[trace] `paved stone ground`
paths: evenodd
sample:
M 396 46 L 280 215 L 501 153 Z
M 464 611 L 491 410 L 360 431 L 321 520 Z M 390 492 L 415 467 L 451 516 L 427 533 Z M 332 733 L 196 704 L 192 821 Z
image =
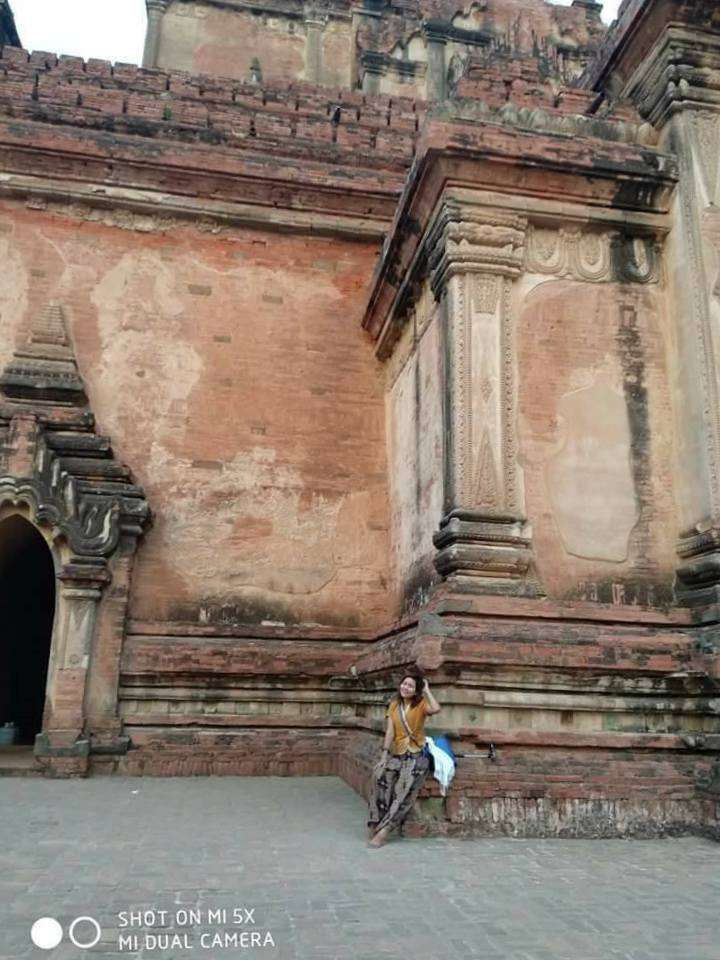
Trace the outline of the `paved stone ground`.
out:
M 0 780 L 0 959 L 45 958 L 52 960 L 125 956 L 147 960 L 237 960 L 240 956 L 276 960 L 470 960 L 720 960 L 720 845 L 694 838 L 651 841 L 398 840 L 377 851 L 364 846 L 364 803 L 342 782 L 333 778 L 227 778 L 171 779 L 96 778 L 78 781 Z M 93 949 L 81 949 L 64 939 L 55 949 L 42 950 L 30 944 L 29 929 L 39 916 L 56 917 L 66 933 L 73 919 L 86 914 L 98 919 L 103 936 Z M 276 946 L 213 946 L 212 935 L 244 930 L 270 934 Z M 164 926 L 120 927 L 121 911 L 167 910 Z M 144 936 L 186 934 L 191 947 L 155 948 Z M 254 909 L 255 926 L 232 924 L 232 909 Z M 139 946 L 120 949 L 119 934 L 137 933 Z M 201 910 L 199 925 L 184 926 L 183 910 Z M 227 923 L 208 923 L 208 910 L 227 910 Z M 77 940 L 87 942 L 93 931 L 88 923 L 76 927 Z

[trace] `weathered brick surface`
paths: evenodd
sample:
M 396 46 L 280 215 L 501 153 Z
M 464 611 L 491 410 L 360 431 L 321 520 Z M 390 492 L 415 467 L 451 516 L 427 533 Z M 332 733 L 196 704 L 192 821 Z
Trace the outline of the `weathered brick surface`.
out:
M 661 241 L 672 224 L 677 161 L 633 107 L 566 84 L 596 48 L 602 31 L 595 6 L 491 1 L 462 15 L 443 2 L 373 19 L 358 11 L 358 51 L 372 40 L 379 94 L 362 93 L 343 72 L 349 11 L 342 2 L 328 7 L 328 22 L 290 31 L 279 0 L 274 22 L 260 21 L 234 46 L 207 14 L 207 34 L 182 69 L 149 69 L 4 47 L 0 53 L 0 367 L 19 352 L 29 322 L 59 300 L 92 412 L 119 459 L 82 461 L 87 476 L 111 484 L 130 477 L 142 484 L 155 519 L 136 553 L 124 542 L 108 562 L 88 671 L 62 667 L 50 685 L 55 721 L 41 763 L 57 776 L 96 773 L 340 775 L 362 793 L 379 746 L 385 704 L 403 671 L 417 663 L 428 671 L 443 706 L 441 722 L 464 756 L 449 798 L 427 783 L 412 831 L 613 836 L 717 830 L 718 673 L 712 627 L 699 631 L 673 594 L 677 500 L 671 385 L 675 369 Z M 403 71 L 428 37 L 411 33 L 429 16 L 446 19 L 457 40 L 474 46 L 466 63 L 452 65 L 453 99 L 433 107 L 421 98 L 428 69 Z M 2 417 L 3 460 L 14 479 L 34 471 L 33 445 L 22 442 L 24 402 L 13 397 Z M 477 538 L 483 546 L 461 577 L 439 565 L 433 536 L 446 509 L 463 525 L 452 562 Z M 594 486 L 567 483 L 593 461 L 613 521 L 605 523 Z M 572 407 L 584 390 L 605 397 L 599 428 L 587 407 Z M 322 26 L 318 71 L 308 57 L 305 28 Z M 263 78 L 249 79 L 247 61 L 260 41 Z M 33 415 L 61 433 L 63 410 Z M 169 53 L 170 31 L 161 36 L 161 62 L 184 65 Z M 483 756 L 490 741 L 499 749 L 495 763 Z M 204 5 L 177 5 L 193 17 Z
M 68 283 L 62 298 L 78 360 L 100 424 L 149 496 L 173 507 L 159 512 L 156 524 L 138 558 L 130 604 L 133 617 L 215 624 L 244 622 L 369 624 L 388 615 L 386 593 L 386 511 L 382 394 L 374 374 L 371 348 L 358 334 L 363 288 L 377 250 L 374 244 L 230 228 L 221 234 L 150 220 L 142 233 L 107 225 L 26 209 L 12 202 L 2 204 L 0 244 L 12 269 L 6 276 L 2 296 L 1 363 L 8 361 L 26 322 Z
M 354 164 L 364 160 L 368 165 L 401 169 L 412 159 L 413 138 L 418 126 L 415 100 L 408 98 L 376 98 L 346 91 L 301 84 L 275 82 L 262 87 L 219 77 L 192 77 L 178 73 L 76 58 L 55 58 L 7 47 L 0 50 L 0 115 L 117 131 L 138 132 L 161 139 L 191 138 L 194 130 L 196 140 L 261 150 L 267 138 L 274 141 L 274 151 L 290 154 L 329 147 L 331 160 Z M 393 133 L 395 148 L 388 157 L 377 141 L 379 133 Z
M 655 756 L 623 750 L 561 751 L 499 746 L 494 762 L 487 758 L 487 743 L 461 752 L 471 754 L 459 760 L 456 776 L 446 798 L 442 798 L 437 780 L 430 778 L 422 790 L 416 811 L 404 830 L 410 836 L 442 833 L 449 836 L 477 835 L 566 836 L 653 836 L 698 831 L 717 836 L 717 822 L 713 800 L 698 798 L 697 785 L 709 771 L 712 762 L 702 756 Z M 353 736 L 339 762 L 338 774 L 360 794 L 367 797 L 372 767 L 378 757 L 378 741 L 362 733 Z

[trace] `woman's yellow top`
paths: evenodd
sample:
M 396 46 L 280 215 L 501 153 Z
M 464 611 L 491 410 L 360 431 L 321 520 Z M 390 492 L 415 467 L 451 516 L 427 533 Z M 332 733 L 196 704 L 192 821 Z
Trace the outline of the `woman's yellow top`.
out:
M 405 716 L 408 728 L 412 734 L 413 740 L 409 737 L 401 718 L 398 700 L 393 699 L 387 708 L 386 716 L 392 719 L 394 731 L 394 738 L 390 750 L 393 755 L 401 755 L 407 752 L 419 752 L 425 744 L 424 724 L 427 713 L 427 705 L 424 697 L 418 705 L 405 708 Z

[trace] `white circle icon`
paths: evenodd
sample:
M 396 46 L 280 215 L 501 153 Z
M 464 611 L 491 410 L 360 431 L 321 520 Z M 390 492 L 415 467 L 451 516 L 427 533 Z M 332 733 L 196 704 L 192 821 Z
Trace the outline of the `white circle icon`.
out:
M 68 933 L 69 938 L 74 945 L 82 949 L 89 949 L 95 946 L 101 938 L 101 928 L 99 924 L 94 918 L 87 916 L 76 917 L 70 925 Z M 86 923 L 95 927 L 95 934 L 94 938 L 85 942 L 78 940 L 75 936 L 75 926 L 81 923 Z
M 56 919 L 49 917 L 42 917 L 35 921 L 31 927 L 30 936 L 32 942 L 36 947 L 46 950 L 54 949 L 62 941 L 63 933 L 62 926 Z

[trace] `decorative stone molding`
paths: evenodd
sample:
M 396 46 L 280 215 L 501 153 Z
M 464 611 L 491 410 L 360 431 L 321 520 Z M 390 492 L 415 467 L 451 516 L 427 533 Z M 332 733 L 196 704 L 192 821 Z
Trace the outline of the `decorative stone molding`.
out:
M 66 540 L 74 554 L 83 557 L 107 557 L 113 553 L 122 535 L 139 537 L 149 520 L 149 509 L 142 490 L 131 482 L 129 470 L 114 459 L 109 440 L 94 433 L 94 418 L 86 408 L 87 396 L 66 331 L 63 308 L 52 302 L 32 325 L 25 345 L 18 349 L 0 377 L 0 391 L 10 403 L 0 407 L 0 425 L 5 424 L 11 442 L 7 445 L 6 474 L 0 473 L 0 502 L 28 503 L 37 521 L 48 525 Z M 59 417 L 53 407 L 58 404 L 64 409 L 75 407 L 76 413 Z M 13 403 L 23 404 L 19 410 Z
M 662 266 L 661 243 L 656 237 L 651 237 L 624 235 L 614 235 L 611 240 L 613 260 L 613 278 L 619 282 L 646 284 L 659 282 L 662 275 Z
M 425 244 L 428 266 L 431 272 L 431 284 L 435 296 L 440 299 L 443 290 L 451 278 L 460 274 L 469 273 L 497 274 L 512 277 L 518 276 L 522 270 L 526 223 L 525 218 L 509 213 L 462 208 L 456 201 L 445 201 L 429 234 Z
M 676 593 L 680 601 L 692 606 L 710 606 L 720 604 L 720 527 L 713 525 L 703 530 L 697 529 L 686 531 L 681 535 L 677 545 L 677 553 L 682 561 L 676 572 Z
M 126 595 L 122 586 L 123 603 L 112 597 L 105 617 L 113 566 L 118 555 L 124 572 L 151 517 L 142 489 L 133 483 L 128 469 L 114 458 L 109 440 L 94 433 L 94 419 L 87 405 L 87 396 L 66 329 L 63 307 L 53 303 L 33 322 L 25 345 L 18 349 L 0 377 L 0 469 L 0 508 L 4 513 L 18 511 L 41 529 L 52 550 L 58 579 L 57 602 L 51 647 L 43 728 L 36 741 L 36 757 L 54 775 L 85 775 L 88 765 L 87 692 L 92 670 L 117 672 L 124 631 Z M 101 730 L 119 729 L 116 704 L 107 704 L 95 719 Z M 98 622 L 106 619 L 105 649 L 95 650 Z
M 528 231 L 528 237 L 525 266 L 528 272 L 563 277 L 595 282 L 610 280 L 612 273 L 611 238 L 607 233 L 590 232 L 584 233 L 578 230 L 559 229 L 531 226 Z
M 445 577 L 461 574 L 466 577 L 476 577 L 483 581 L 488 592 L 537 594 L 537 586 L 526 580 L 531 566 L 531 541 L 525 533 L 523 520 L 513 516 L 488 516 L 482 512 L 456 510 L 445 516 L 434 538 L 434 543 L 438 551 L 435 563 L 438 572 Z
M 32 478 L 0 476 L 0 502 L 25 503 L 30 506 L 37 522 L 49 525 L 57 534 L 65 537 L 73 553 L 79 556 L 103 558 L 113 554 L 122 535 L 140 536 L 149 519 L 149 511 L 141 488 L 127 482 L 127 471 L 114 460 L 107 439 L 82 433 L 61 436 L 39 424 L 35 444 L 36 454 Z M 89 475 L 94 471 L 107 473 L 109 482 Z M 6 408 L 0 406 L 0 421 L 11 419 Z M 98 453 L 98 460 L 88 458 L 88 453 Z
M 720 109 L 720 35 L 679 26 L 667 27 L 654 48 L 636 71 L 624 91 L 624 95 L 633 99 L 642 115 L 656 128 L 661 128 L 678 112 L 689 107 L 693 109 Z
M 660 243 L 655 237 L 627 236 L 614 231 L 584 230 L 577 228 L 555 228 L 531 225 L 528 230 L 525 261 L 526 272 L 576 279 L 587 282 L 617 282 L 652 283 L 659 281 L 661 266 Z

